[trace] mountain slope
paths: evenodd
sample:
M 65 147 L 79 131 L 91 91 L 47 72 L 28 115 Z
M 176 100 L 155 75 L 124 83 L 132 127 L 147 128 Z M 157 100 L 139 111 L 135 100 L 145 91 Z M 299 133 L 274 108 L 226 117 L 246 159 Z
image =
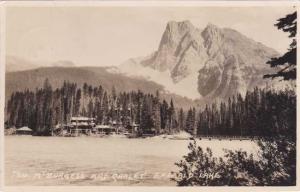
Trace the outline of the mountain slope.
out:
M 172 98 L 175 102 L 177 107 L 189 108 L 190 106 L 194 106 L 195 102 L 190 99 L 186 98 L 170 93 L 164 91 L 162 86 L 156 83 L 143 79 L 137 78 L 133 78 L 118 74 L 114 74 L 107 71 L 108 69 L 104 67 L 47 67 L 30 70 L 14 72 L 10 72 L 6 73 L 6 93 L 5 91 L 6 101 L 7 101 L 11 94 L 16 91 L 22 91 L 26 89 L 33 90 L 37 88 L 42 87 L 45 79 L 48 78 L 53 88 L 57 88 L 61 86 L 64 81 L 69 81 L 75 83 L 80 87 L 85 83 L 95 86 L 101 86 L 108 91 L 111 91 L 114 85 L 117 91 L 124 91 L 128 92 L 132 90 L 140 90 L 146 93 L 150 93 L 155 94 L 157 89 L 159 90 L 162 98 L 167 100 L 169 102 Z
M 201 30 L 195 27 L 188 21 L 176 22 L 171 20 L 167 25 L 162 37 L 157 51 L 150 55 L 144 58 L 131 59 L 120 65 L 119 71 L 130 76 L 143 76 L 150 80 L 154 81 L 161 84 L 168 90 L 175 93 L 192 98 L 207 98 L 211 99 L 220 98 L 226 98 L 234 94 L 239 93 L 244 94 L 246 90 L 250 90 L 256 86 L 260 87 L 265 86 L 268 81 L 262 78 L 263 74 L 273 72 L 266 63 L 270 58 L 279 55 L 276 51 L 250 39 L 235 30 L 227 28 L 220 28 L 212 24 L 208 24 L 205 29 Z M 138 68 L 140 70 L 133 70 Z

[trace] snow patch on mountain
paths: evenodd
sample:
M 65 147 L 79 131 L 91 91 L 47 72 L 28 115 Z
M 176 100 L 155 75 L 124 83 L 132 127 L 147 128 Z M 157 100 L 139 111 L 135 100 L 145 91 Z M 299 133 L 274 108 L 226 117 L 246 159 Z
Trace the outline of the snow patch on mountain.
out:
M 118 67 L 119 68 L 111 68 L 106 70 L 112 73 L 119 73 L 124 74 L 131 77 L 147 79 L 147 80 L 155 82 L 164 86 L 165 91 L 170 93 L 174 93 L 178 95 L 192 99 L 199 99 L 199 94 L 197 90 L 197 73 L 193 73 L 195 74 L 189 76 L 183 80 L 177 83 L 174 83 L 173 79 L 171 77 L 171 73 L 169 70 L 159 71 L 152 68 L 143 66 L 131 59 Z

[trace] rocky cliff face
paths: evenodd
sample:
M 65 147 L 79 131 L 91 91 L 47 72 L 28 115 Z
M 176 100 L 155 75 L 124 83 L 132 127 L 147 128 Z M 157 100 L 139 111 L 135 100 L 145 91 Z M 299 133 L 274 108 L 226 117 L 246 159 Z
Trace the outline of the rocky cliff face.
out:
M 142 65 L 148 67 L 161 71 L 170 71 L 172 79 L 176 83 L 180 81 L 195 71 L 199 69 L 199 64 L 208 57 L 203 43 L 203 39 L 201 35 L 201 30 L 193 26 L 189 21 L 185 21 L 179 22 L 172 21 L 167 24 L 166 29 L 162 37 L 158 50 L 150 58 L 145 60 L 141 62 Z
M 272 49 L 267 47 L 248 38 L 236 31 L 231 29 L 221 29 L 209 24 L 202 33 L 203 38 L 205 39 L 204 46 L 207 51 L 208 57 L 204 64 L 204 67 L 200 68 L 198 79 L 198 90 L 201 95 L 208 97 L 227 97 L 238 92 L 243 94 L 248 90 L 253 88 L 256 86 L 265 86 L 268 80 L 264 80 L 261 76 L 272 71 L 265 63 L 272 57 L 273 57 L 279 54 Z
M 256 86 L 265 86 L 267 80 L 262 79 L 263 74 L 269 73 L 272 70 L 264 63 L 272 57 L 279 55 L 276 51 L 250 39 L 235 30 L 227 28 L 220 28 L 212 24 L 208 24 L 203 31 L 195 27 L 188 21 L 176 22 L 171 20 L 167 25 L 162 37 L 157 51 L 146 58 L 133 59 L 122 66 L 131 65 L 133 61 L 135 65 L 137 65 L 158 71 L 165 75 L 168 74 L 174 84 L 173 90 L 178 84 L 178 89 L 197 89 L 198 97 L 215 98 L 217 97 L 224 98 L 236 93 L 245 93 L 246 90 L 251 89 Z M 156 81 L 155 77 L 153 80 Z

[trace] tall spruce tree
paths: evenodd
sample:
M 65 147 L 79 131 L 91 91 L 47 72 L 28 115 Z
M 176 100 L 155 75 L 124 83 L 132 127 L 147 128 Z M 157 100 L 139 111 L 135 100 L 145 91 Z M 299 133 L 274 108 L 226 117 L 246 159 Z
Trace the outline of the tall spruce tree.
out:
M 296 11 L 290 14 L 289 14 L 282 18 L 278 19 L 278 23 L 274 24 L 278 29 L 283 31 L 289 33 L 289 37 L 293 40 L 292 41 L 288 50 L 285 54 L 280 57 L 273 58 L 269 61 L 266 63 L 268 64 L 272 67 L 279 67 L 281 68 L 277 73 L 264 75 L 264 78 L 272 78 L 281 77 L 285 80 L 291 80 L 296 79 L 296 67 L 297 61 L 296 57 L 297 51 L 297 42 L 296 38 L 297 30 L 297 13 Z

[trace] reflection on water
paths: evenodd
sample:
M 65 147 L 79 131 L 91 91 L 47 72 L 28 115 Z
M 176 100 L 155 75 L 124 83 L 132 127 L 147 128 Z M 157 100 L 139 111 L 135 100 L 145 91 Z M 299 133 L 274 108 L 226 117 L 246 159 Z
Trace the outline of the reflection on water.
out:
M 146 186 L 167 185 L 175 185 L 174 181 L 170 181 L 171 171 L 176 171 L 177 167 L 173 164 L 178 161 L 188 152 L 187 146 L 190 141 L 186 140 L 173 140 L 158 138 L 135 139 L 117 138 L 95 138 L 89 137 L 73 138 L 51 137 L 11 136 L 5 136 L 5 181 L 6 185 L 142 185 Z M 219 156 L 223 154 L 222 148 L 235 149 L 241 148 L 254 153 L 257 149 L 257 145 L 250 141 L 214 141 L 202 140 L 196 142 L 203 147 L 211 147 L 214 154 Z

